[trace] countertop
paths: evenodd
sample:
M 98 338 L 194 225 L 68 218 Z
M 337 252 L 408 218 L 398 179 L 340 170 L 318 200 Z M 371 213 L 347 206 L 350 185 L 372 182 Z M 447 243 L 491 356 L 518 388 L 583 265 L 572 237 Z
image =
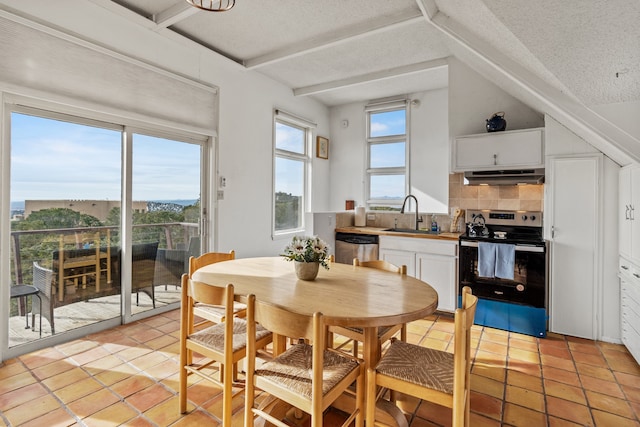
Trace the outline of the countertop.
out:
M 427 234 L 406 232 L 388 231 L 384 228 L 374 227 L 357 227 L 353 226 L 351 227 L 343 227 L 334 229 L 336 232 L 340 232 L 362 234 L 366 234 L 381 235 L 427 239 L 450 240 L 458 241 L 459 236 L 463 233 L 442 232 L 438 234 Z

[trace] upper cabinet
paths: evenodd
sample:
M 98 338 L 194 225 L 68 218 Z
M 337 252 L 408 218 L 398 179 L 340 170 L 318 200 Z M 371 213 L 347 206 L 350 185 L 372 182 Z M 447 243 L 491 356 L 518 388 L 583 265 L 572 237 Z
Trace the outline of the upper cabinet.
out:
M 640 208 L 640 166 L 634 165 L 622 168 L 619 177 L 619 229 L 619 254 L 639 265 L 640 265 L 640 223 L 636 223 L 636 216 L 635 209 L 637 204 Z
M 485 170 L 532 168 L 544 168 L 544 135 L 543 128 L 530 129 L 498 132 L 461 136 L 454 139 L 452 150 L 452 172 L 458 172 Z

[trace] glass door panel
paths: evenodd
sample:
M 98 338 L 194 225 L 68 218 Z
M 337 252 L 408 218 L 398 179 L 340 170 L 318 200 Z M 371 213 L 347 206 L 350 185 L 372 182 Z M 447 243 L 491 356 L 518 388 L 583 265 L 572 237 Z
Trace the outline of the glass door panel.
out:
M 188 260 L 190 256 L 199 256 L 201 249 L 200 227 L 201 209 L 201 145 L 139 134 L 132 134 L 132 196 L 133 216 L 131 273 L 131 315 L 170 305 L 177 307 L 180 300 L 180 279 L 182 274 L 188 271 Z
M 121 195 L 121 148 L 122 130 L 109 125 L 56 115 L 49 118 L 18 112 L 11 112 L 10 198 L 11 204 L 11 266 L 8 347 L 14 347 L 95 323 L 120 316 L 120 287 L 117 258 L 119 252 L 120 220 L 113 220 L 114 211 L 119 210 Z M 31 289 L 20 286 L 36 286 L 37 294 L 24 297 L 18 296 L 22 291 Z

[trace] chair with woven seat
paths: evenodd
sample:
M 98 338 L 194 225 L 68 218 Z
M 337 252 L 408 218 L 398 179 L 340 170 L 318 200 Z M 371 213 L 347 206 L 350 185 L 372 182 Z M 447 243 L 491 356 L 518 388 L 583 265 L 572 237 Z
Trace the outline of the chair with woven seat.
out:
M 367 371 L 367 421 L 369 426 L 384 425 L 374 420 L 375 409 L 377 398 L 376 391 L 377 387 L 382 387 L 438 404 L 452 409 L 452 426 L 457 427 L 469 427 L 470 400 L 471 330 L 474 320 L 478 297 L 472 295 L 470 287 L 464 287 L 462 293 L 462 307 L 455 310 L 454 348 L 453 353 L 428 348 L 400 341 L 394 339 L 377 366 Z
M 224 261 L 235 259 L 235 250 L 226 253 L 222 252 L 207 252 L 197 257 L 191 256 L 189 259 L 189 277 L 192 278 L 195 271 L 204 266 Z M 215 323 L 219 323 L 224 321 L 225 307 L 207 305 L 197 302 L 194 308 L 194 314 L 208 321 Z M 247 306 L 234 300 L 233 309 L 233 314 L 239 317 L 243 317 Z
M 350 327 L 344 327 L 332 326 L 328 328 L 328 343 L 332 345 L 334 333 L 344 336 L 353 342 L 353 355 L 358 357 L 358 342 L 364 342 L 364 331 L 362 328 Z M 403 275 L 407 275 L 407 270 L 405 264 L 399 267 L 386 261 L 382 260 L 361 261 L 357 258 L 354 258 L 353 265 L 377 269 L 397 273 Z M 382 327 L 378 328 L 378 347 L 389 340 L 399 332 L 401 341 L 406 341 L 406 324 L 397 325 Z
M 354 394 L 349 386 L 355 382 L 355 408 L 345 421 L 342 427 L 350 425 L 355 419 L 355 427 L 362 427 L 364 423 L 364 364 L 350 355 L 325 347 L 326 327 L 322 313 L 317 312 L 310 316 L 293 312 L 283 308 L 256 300 L 254 294 L 247 297 L 247 349 L 245 399 L 245 427 L 253 426 L 257 416 L 279 427 L 289 427 L 283 421 L 271 415 L 269 410 L 282 401 L 310 415 L 310 427 L 323 427 L 323 412 L 340 396 L 345 392 Z M 257 323 L 277 334 L 288 337 L 295 337 L 300 340 L 280 355 L 256 368 L 254 330 Z M 256 388 L 269 394 L 269 398 L 262 401 L 259 408 L 254 407 Z M 305 340 L 309 340 L 313 344 L 308 344 Z
M 191 280 L 185 273 L 181 281 L 182 299 L 181 304 L 180 349 L 179 404 L 180 413 L 185 413 L 187 409 L 187 381 L 189 375 L 195 374 L 215 384 L 223 389 L 222 427 L 231 427 L 233 388 L 234 383 L 232 369 L 222 369 L 222 367 L 235 364 L 247 355 L 246 339 L 247 335 L 247 321 L 233 316 L 232 311 L 234 296 L 234 288 L 232 284 L 221 287 Z M 204 328 L 196 328 L 194 324 L 194 316 L 193 309 L 196 302 L 226 307 L 225 318 L 230 320 Z M 253 349 L 261 349 L 267 346 L 272 340 L 272 333 L 259 326 L 251 328 L 253 332 Z M 223 375 L 221 379 L 216 378 L 211 368 L 217 362 Z M 197 363 L 193 362 L 192 352 L 197 353 L 202 356 Z

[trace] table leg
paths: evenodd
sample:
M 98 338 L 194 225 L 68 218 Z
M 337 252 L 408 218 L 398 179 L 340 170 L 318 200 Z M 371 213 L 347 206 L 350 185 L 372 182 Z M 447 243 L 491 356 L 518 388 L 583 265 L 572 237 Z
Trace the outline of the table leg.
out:
M 287 337 L 281 335 L 275 334 L 273 334 L 273 355 L 274 357 L 279 355 L 283 353 L 286 349 Z

